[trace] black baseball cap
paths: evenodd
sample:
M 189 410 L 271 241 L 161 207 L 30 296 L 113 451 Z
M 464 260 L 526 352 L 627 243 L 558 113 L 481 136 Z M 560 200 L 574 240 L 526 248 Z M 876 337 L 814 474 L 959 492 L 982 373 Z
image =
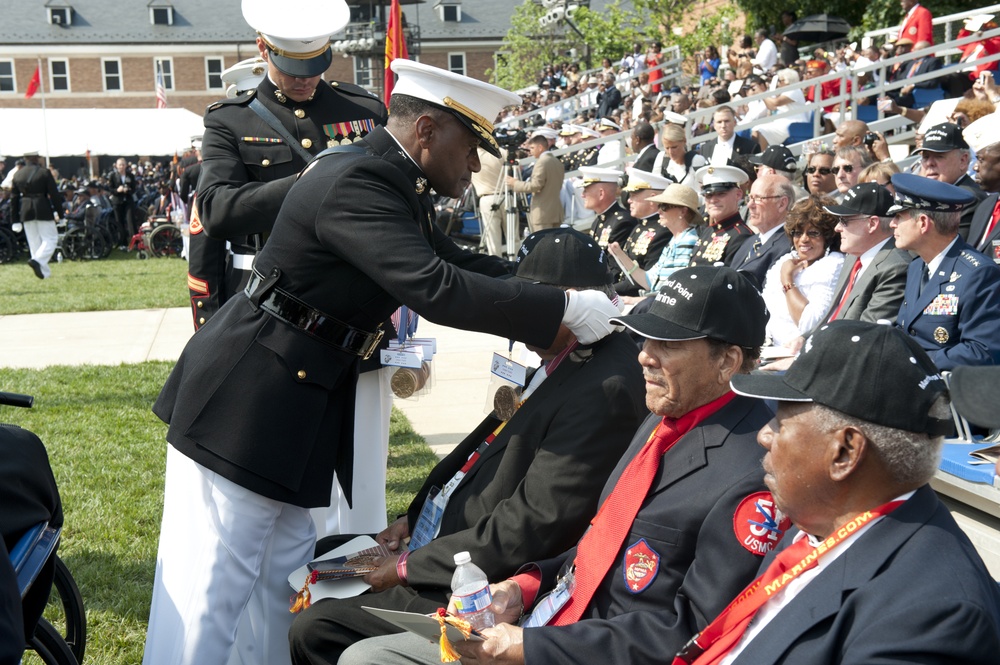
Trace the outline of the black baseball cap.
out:
M 640 314 L 622 316 L 611 319 L 612 323 L 621 324 L 645 338 L 664 341 L 679 341 L 709 338 L 747 348 L 759 347 L 763 344 L 769 315 L 762 296 L 748 279 L 729 267 L 706 266 L 685 268 L 674 272 L 655 296 L 648 310 Z
M 604 250 L 589 236 L 570 228 L 557 227 L 538 231 L 528 236 L 523 242 L 515 260 L 515 278 L 528 282 L 567 287 L 596 287 L 613 284 L 608 270 Z
M 932 152 L 943 153 L 958 149 L 970 149 L 962 134 L 962 130 L 957 124 L 945 122 L 931 127 L 925 132 L 921 147 L 915 152 Z
M 955 408 L 961 415 L 974 424 L 989 428 L 1000 428 L 1000 411 L 996 407 L 995 394 L 996 388 L 1000 383 L 1000 366 L 957 366 L 952 372 L 950 380 L 950 388 Z
M 892 193 L 885 187 L 877 183 L 868 182 L 855 185 L 846 192 L 841 205 L 823 206 L 824 210 L 830 214 L 842 217 L 847 217 L 859 215 L 876 215 L 880 217 L 888 217 L 888 210 L 893 206 L 894 198 Z
M 823 326 L 807 339 L 802 353 L 784 375 L 759 371 L 746 375 L 735 375 L 730 382 L 733 390 L 741 395 L 782 401 L 813 402 L 872 423 L 912 432 L 922 432 L 932 436 L 949 435 L 953 427 L 952 419 L 933 419 L 929 414 L 932 405 L 939 396 L 948 392 L 945 381 L 926 353 L 910 335 L 894 327 L 856 320 L 836 320 Z
M 788 148 L 782 145 L 771 145 L 761 153 L 749 156 L 748 160 L 751 164 L 767 166 L 788 173 L 794 173 L 797 169 L 797 160 Z

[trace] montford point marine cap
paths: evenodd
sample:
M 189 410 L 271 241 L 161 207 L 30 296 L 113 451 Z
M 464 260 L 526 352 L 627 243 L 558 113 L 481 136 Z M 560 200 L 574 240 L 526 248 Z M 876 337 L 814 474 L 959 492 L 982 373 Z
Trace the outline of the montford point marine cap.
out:
M 823 206 L 827 213 L 840 217 L 847 217 L 860 215 L 886 217 L 894 202 L 893 195 L 887 188 L 877 183 L 867 182 L 855 185 L 846 192 L 840 205 Z
M 994 396 L 996 387 L 1000 382 L 1000 366 L 957 366 L 952 372 L 950 379 L 950 391 L 954 406 L 958 413 L 974 424 L 989 428 L 1000 428 L 1000 411 L 996 407 Z
M 614 169 L 598 167 L 584 166 L 579 168 L 581 176 L 577 186 L 583 187 L 596 183 L 610 183 L 619 184 L 622 173 Z
M 663 341 L 680 341 L 709 338 L 746 348 L 760 347 L 765 341 L 765 329 L 769 316 L 763 297 L 750 280 L 731 268 L 723 266 L 687 267 L 674 272 L 655 295 L 648 310 L 642 313 L 611 318 L 610 322 L 623 325 L 645 338 Z
M 284 0 L 280 3 L 269 0 L 242 0 L 242 12 L 245 20 L 258 34 L 268 47 L 270 61 L 284 74 L 299 78 L 307 78 L 322 75 L 332 62 L 332 51 L 329 44 L 330 36 L 345 27 L 350 22 L 350 10 L 344 0 Z
M 567 287 L 592 287 L 608 285 L 612 283 L 604 251 L 593 238 L 571 228 L 556 227 L 535 232 L 524 240 L 515 259 L 515 278 L 527 282 Z
M 478 80 L 407 59 L 394 59 L 391 64 L 391 69 L 398 76 L 391 95 L 405 95 L 419 99 L 450 112 L 479 138 L 480 145 L 496 157 L 500 156 L 499 146 L 494 137 L 494 120 L 503 108 L 522 103 L 521 97 L 504 89 Z
M 626 171 L 628 178 L 627 185 L 622 189 L 627 192 L 633 192 L 643 190 L 656 190 L 661 191 L 666 189 L 673 181 L 659 174 L 637 169 L 633 167 L 628 167 Z
M 975 196 L 966 190 L 957 186 L 909 173 L 896 173 L 890 178 L 895 191 L 894 205 L 887 211 L 887 215 L 894 215 L 904 210 L 915 210 L 943 212 L 957 212 L 976 202 Z
M 693 211 L 696 216 L 700 216 L 700 206 L 697 192 L 689 186 L 677 183 L 671 183 L 664 191 L 649 198 L 649 202 L 664 203 L 685 207 Z
M 697 170 L 695 176 L 703 194 L 730 190 L 738 187 L 749 180 L 748 174 L 738 167 L 726 165 L 708 165 Z
M 226 86 L 227 98 L 235 98 L 240 92 L 256 88 L 265 77 L 267 72 L 267 62 L 258 56 L 243 60 L 228 68 L 221 73 L 221 80 Z
M 926 131 L 920 148 L 914 152 L 928 152 L 943 153 L 959 149 L 968 149 L 969 145 L 963 137 L 961 128 L 956 124 L 947 122 L 932 126 Z
M 969 124 L 963 131 L 963 137 L 973 151 L 978 152 L 986 148 L 995 144 L 1000 143 L 1000 117 L 996 114 L 989 114 Z
M 767 166 L 786 173 L 794 173 L 797 169 L 797 160 L 788 148 L 782 145 L 771 145 L 761 153 L 749 156 L 748 160 L 751 164 Z
M 939 396 L 947 392 L 947 387 L 937 368 L 913 337 L 898 328 L 864 321 L 840 319 L 822 326 L 806 340 L 802 353 L 783 375 L 762 371 L 731 377 L 731 387 L 740 395 L 782 401 L 813 402 L 869 422 L 902 430 L 940 436 L 949 434 L 953 426 L 952 420 L 931 418 L 929 414 L 932 405 Z

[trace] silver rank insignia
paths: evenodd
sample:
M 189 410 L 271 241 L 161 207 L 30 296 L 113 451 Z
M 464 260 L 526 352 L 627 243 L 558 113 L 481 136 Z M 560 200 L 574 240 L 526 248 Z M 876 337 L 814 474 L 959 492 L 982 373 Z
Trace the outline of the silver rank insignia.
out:
M 427 182 L 426 178 L 421 177 L 416 179 L 415 186 L 415 190 L 417 194 L 423 194 L 427 186 Z
M 934 331 L 933 336 L 935 341 L 941 344 L 946 344 L 949 340 L 949 335 L 946 329 L 942 327 L 937 327 Z
M 954 282 L 958 280 L 961 276 L 960 274 L 956 272 L 952 272 L 949 279 L 950 282 Z

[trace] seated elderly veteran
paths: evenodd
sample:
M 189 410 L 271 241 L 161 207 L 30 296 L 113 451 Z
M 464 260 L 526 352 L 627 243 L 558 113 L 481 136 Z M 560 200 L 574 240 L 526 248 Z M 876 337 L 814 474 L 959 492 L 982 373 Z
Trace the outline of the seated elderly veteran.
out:
M 952 426 L 947 389 L 933 362 L 911 337 L 892 327 L 861 321 L 837 320 L 815 332 L 797 362 L 784 375 L 757 373 L 733 377 L 732 387 L 739 394 L 778 402 L 777 416 L 760 431 L 757 439 L 767 451 L 763 461 L 765 478 L 780 511 L 788 516 L 796 527 L 762 563 L 762 575 L 739 594 L 675 659 L 672 665 L 768 665 L 780 663 L 858 663 L 995 664 L 1000 650 L 1000 591 L 971 542 L 928 484 L 937 469 L 943 438 Z
M 713 166 L 705 166 L 697 171 L 696 175 L 704 200 L 704 208 L 707 224 L 700 233 L 699 242 L 691 261 L 691 266 L 705 266 L 722 265 L 731 266 L 742 245 L 754 235 L 752 230 L 745 224 L 739 212 L 740 205 L 743 199 L 743 192 L 741 188 L 749 179 L 747 174 L 741 169 L 734 166 Z
M 888 211 L 895 216 L 891 223 L 897 247 L 918 254 L 908 267 L 904 298 L 895 324 L 915 338 L 941 370 L 950 370 L 959 365 L 1000 365 L 1000 325 L 997 320 L 1000 309 L 1000 267 L 963 240 L 958 231 L 963 208 L 976 203 L 974 195 L 959 187 L 920 176 L 902 173 L 891 176 L 895 192 L 894 206 Z
M 585 208 L 595 213 L 595 217 L 590 233 L 601 248 L 606 248 L 610 242 L 622 243 L 626 241 L 637 222 L 619 200 L 621 172 L 614 169 L 591 167 L 580 167 L 581 176 L 576 185 L 581 188 L 581 196 Z
M 380 325 L 403 303 L 433 322 L 514 338 L 547 349 L 565 325 L 584 343 L 593 343 L 607 334 L 609 318 L 620 311 L 597 291 L 570 291 L 509 280 L 509 262 L 462 250 L 434 226 L 431 189 L 443 196 L 459 197 L 480 165 L 477 147 L 499 154 L 489 119 L 521 98 L 494 86 L 406 59 L 395 59 L 391 68 L 399 76 L 390 100 L 391 118 L 347 149 L 317 157 L 293 185 L 264 248 L 254 261 L 255 275 L 245 292 L 234 297 L 189 341 L 152 409 L 169 426 L 163 516 L 145 663 L 226 663 L 242 616 L 266 616 L 254 626 L 259 661 L 277 665 L 288 658 L 283 637 L 289 626 L 287 575 L 312 559 L 316 534 L 308 508 L 329 505 L 334 471 L 348 503 L 366 498 L 353 495 L 354 407 L 359 365 L 381 338 Z
M 290 635 L 293 663 L 336 663 L 342 649 L 363 638 L 399 632 L 394 626 L 360 609 L 364 606 L 429 613 L 447 604 L 456 551 L 470 551 L 474 562 L 495 580 L 512 574 L 523 561 L 556 556 L 577 542 L 595 511 L 600 491 L 646 413 L 644 405 L 641 372 L 631 340 L 624 332 L 613 332 L 595 344 L 583 345 L 564 327 L 549 349 L 534 349 L 544 360 L 543 367 L 535 371 L 521 397 L 522 404 L 507 421 L 494 412 L 433 469 L 405 515 L 375 537 L 377 541 L 399 552 L 383 561 L 380 568 L 365 578 L 374 590 L 354 598 L 319 600 L 294 621 Z M 594 240 L 575 230 L 560 228 L 530 234 L 517 254 L 516 279 L 612 295 L 604 254 Z M 433 523 L 421 515 L 426 502 L 445 503 L 439 522 Z M 351 539 L 350 535 L 321 540 L 318 549 L 322 553 Z M 427 530 L 438 534 L 427 542 Z M 401 546 L 409 535 L 409 548 Z
M 646 380 L 646 403 L 652 413 L 642 425 L 602 493 L 600 510 L 576 548 L 558 557 L 523 567 L 520 573 L 491 587 L 498 626 L 483 631 L 486 641 L 455 643 L 465 662 L 543 663 L 551 665 L 586 662 L 606 664 L 661 663 L 706 625 L 756 573 L 763 556 L 777 544 L 790 522 L 773 509 L 773 500 L 762 484 L 760 462 L 763 452 L 754 442 L 755 434 L 773 415 L 763 403 L 736 396 L 729 388 L 729 379 L 754 367 L 768 317 L 762 298 L 747 278 L 726 267 L 698 267 L 674 272 L 644 314 L 612 318 L 646 338 L 639 358 Z M 340 665 L 364 663 L 439 662 L 438 646 L 409 634 L 362 641 L 344 652 Z M 531 615 L 522 626 L 513 625 L 522 608 Z
M 665 190 L 673 181 L 657 174 L 643 171 L 631 167 L 626 169 L 627 183 L 623 190 L 628 193 L 628 203 L 631 215 L 637 221 L 628 237 L 617 246 L 636 264 L 643 270 L 650 270 L 655 264 L 664 248 L 671 238 L 671 233 L 668 228 L 660 224 L 657 203 L 650 200 Z M 632 282 L 618 267 L 616 263 L 612 262 L 612 273 L 615 280 L 615 291 L 623 295 L 638 295 L 640 287 Z M 613 251 L 613 245 L 609 245 L 609 250 Z

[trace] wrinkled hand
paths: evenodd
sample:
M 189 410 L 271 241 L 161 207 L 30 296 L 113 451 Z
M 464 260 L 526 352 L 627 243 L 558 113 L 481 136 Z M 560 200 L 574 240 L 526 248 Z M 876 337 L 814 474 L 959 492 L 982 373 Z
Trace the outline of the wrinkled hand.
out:
M 485 641 L 467 641 L 459 642 L 453 645 L 455 649 L 461 656 L 462 664 L 477 663 L 496 665 L 524 665 L 523 638 L 523 629 L 509 624 L 502 624 L 492 628 L 488 628 L 482 631 Z
M 365 583 L 371 585 L 373 591 L 378 592 L 403 584 L 396 571 L 396 565 L 400 555 L 391 555 L 381 559 L 376 570 L 369 573 L 362 578 Z
M 567 303 L 562 321 L 578 339 L 581 344 L 592 344 L 605 337 L 615 330 L 616 326 L 609 323 L 609 319 L 620 314 L 619 310 L 608 298 L 603 292 L 591 290 L 585 291 L 579 291 L 568 290 L 567 295 Z
M 407 518 L 404 516 L 399 518 L 374 537 L 377 542 L 394 552 L 400 550 L 405 539 L 409 536 L 408 523 Z

